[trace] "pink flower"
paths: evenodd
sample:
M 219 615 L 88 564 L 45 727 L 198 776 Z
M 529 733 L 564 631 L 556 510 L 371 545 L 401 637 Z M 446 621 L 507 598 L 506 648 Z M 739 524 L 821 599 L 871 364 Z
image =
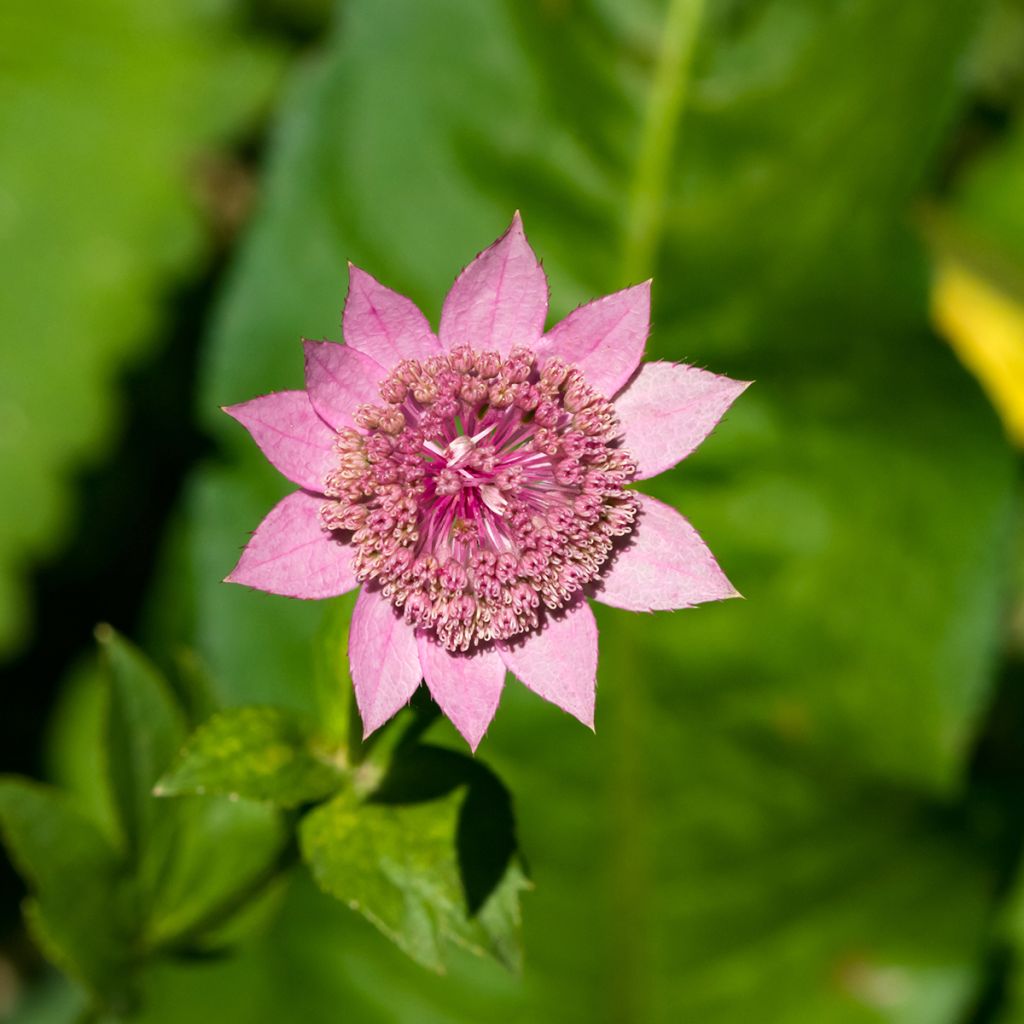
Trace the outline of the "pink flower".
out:
M 650 281 L 581 306 L 545 334 L 548 283 L 516 215 L 508 231 L 461 272 L 445 300 L 437 335 L 416 306 L 353 265 L 343 317 L 345 344 L 305 341 L 305 390 L 269 394 L 224 410 L 245 426 L 272 464 L 300 489 L 283 499 L 259 525 L 228 581 L 296 598 L 328 598 L 362 586 L 351 622 L 349 656 L 356 697 L 367 735 L 396 714 L 424 679 L 437 703 L 475 750 L 494 715 L 507 674 L 593 728 L 598 631 L 587 598 L 634 611 L 678 609 L 738 595 L 695 530 L 678 512 L 629 486 L 671 468 L 699 445 L 747 384 L 682 364 L 640 363 L 649 329 Z

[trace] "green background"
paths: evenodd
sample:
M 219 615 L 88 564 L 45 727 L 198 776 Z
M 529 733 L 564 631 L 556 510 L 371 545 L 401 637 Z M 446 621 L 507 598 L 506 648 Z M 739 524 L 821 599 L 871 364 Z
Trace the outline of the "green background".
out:
M 348 259 L 416 300 L 434 323 L 453 276 L 520 211 L 551 282 L 553 319 L 595 296 L 654 276 L 650 354 L 756 381 L 698 453 L 649 487 L 693 521 L 747 600 L 652 617 L 602 610 L 596 736 L 512 682 L 479 753 L 511 789 L 534 890 L 524 895 L 523 974 L 458 953 L 442 977 L 414 965 L 364 922 L 298 877 L 269 919 L 230 956 L 206 963 L 160 962 L 144 976 L 142 1021 L 725 1022 L 1013 1022 L 1024 1015 L 1017 991 L 1023 706 L 1017 633 L 1018 460 L 979 389 L 928 325 L 929 259 L 918 228 L 925 210 L 970 226 L 1013 260 L 1024 255 L 1024 171 L 1018 119 L 1024 88 L 1024 9 L 1014 3 L 859 0 L 348 0 L 337 5 L 146 5 L 94 0 L 43 13 L 18 1 L 0 17 L 0 187 L 1 289 L 0 428 L 0 632 L 12 678 L 4 697 L 34 724 L 58 708 L 45 748 L 22 743 L 12 769 L 50 773 L 89 801 L 90 668 L 55 686 L 89 643 L 69 630 L 108 617 L 161 657 L 186 644 L 206 660 L 219 702 L 315 710 L 311 643 L 326 609 L 221 585 L 247 533 L 287 487 L 218 406 L 301 384 L 300 336 L 338 338 Z M 75 1020 L 77 997 L 22 948 L 11 884 L 8 941 L 14 1020 Z M 148 537 L 148 569 L 130 594 L 103 569 L 138 534 Z M 176 481 L 160 510 L 142 498 L 155 459 Z M 162 369 L 190 360 L 170 409 L 160 405 Z M 58 595 L 62 559 L 82 597 L 68 620 Z M 118 439 L 140 405 L 160 410 L 130 442 Z M 21 695 L 37 667 L 44 699 Z M 63 663 L 38 653 L 56 635 Z M 101 484 L 75 478 L 90 458 Z M 118 377 L 135 360 L 142 384 Z

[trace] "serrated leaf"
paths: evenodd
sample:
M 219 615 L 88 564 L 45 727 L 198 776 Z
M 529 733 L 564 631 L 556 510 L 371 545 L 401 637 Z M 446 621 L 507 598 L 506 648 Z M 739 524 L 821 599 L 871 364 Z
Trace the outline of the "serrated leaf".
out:
M 339 768 L 316 754 L 314 731 L 292 712 L 271 707 L 243 707 L 222 710 L 202 724 L 189 739 L 173 767 L 160 780 L 155 790 L 160 797 L 187 794 L 219 794 L 261 801 L 287 808 L 325 798 L 342 784 L 344 778 Z
M 13 861 L 26 880 L 34 897 L 25 914 L 47 956 L 59 967 L 106 1001 L 118 999 L 129 981 L 125 974 L 132 941 L 130 897 L 124 885 L 123 862 L 102 833 L 61 791 L 22 779 L 8 777 L 0 779 L 0 831 Z
M 494 777 L 464 756 L 434 747 L 418 747 L 398 753 L 391 772 L 371 798 L 362 801 L 352 789 L 307 814 L 300 827 L 302 853 L 320 887 L 367 918 L 412 958 L 435 971 L 444 970 L 444 944 L 451 941 L 479 955 L 490 954 L 514 969 L 521 964 L 519 893 L 529 885 L 518 862 L 508 796 Z
M 114 801 L 129 857 L 142 859 L 152 846 L 162 841 L 153 834 L 160 812 L 152 796 L 153 787 L 179 750 L 186 734 L 184 717 L 168 684 L 141 652 L 109 627 L 100 627 L 97 631 L 106 670 L 108 693 L 105 728 L 106 762 Z

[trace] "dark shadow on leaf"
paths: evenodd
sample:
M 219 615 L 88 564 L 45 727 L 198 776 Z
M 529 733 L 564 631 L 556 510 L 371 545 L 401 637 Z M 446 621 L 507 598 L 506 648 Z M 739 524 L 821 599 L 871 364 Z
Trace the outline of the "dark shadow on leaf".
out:
M 455 841 L 459 869 L 465 894 L 467 915 L 472 917 L 478 912 L 501 881 L 517 851 L 514 816 L 509 792 L 493 772 L 478 761 L 458 752 L 435 746 L 418 744 L 398 748 L 381 784 L 370 798 L 370 802 L 388 804 L 406 804 L 427 802 L 439 799 L 462 787 L 467 791 L 460 810 Z

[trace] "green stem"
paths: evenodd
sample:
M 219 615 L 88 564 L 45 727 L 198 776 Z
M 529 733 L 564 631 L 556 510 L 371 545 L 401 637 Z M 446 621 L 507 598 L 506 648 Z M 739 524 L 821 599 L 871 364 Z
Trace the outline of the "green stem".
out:
M 610 720 L 615 755 L 610 780 L 610 795 L 618 826 L 611 854 L 611 870 L 615 881 L 613 903 L 618 927 L 615 952 L 616 972 L 609 994 L 613 1020 L 641 1020 L 650 1018 L 649 992 L 651 863 L 647 781 L 642 767 L 648 712 L 644 689 L 634 686 L 620 696 Z M 623 272 L 624 281 L 635 282 L 650 277 L 661 238 L 668 179 L 691 78 L 693 61 L 705 0 L 670 0 L 662 35 L 661 46 L 648 98 L 631 189 L 624 241 Z M 632 636 L 622 629 L 616 645 L 604 653 L 602 670 L 606 677 L 635 678 Z
M 636 166 L 629 198 L 629 214 L 625 230 L 623 271 L 625 280 L 634 282 L 650 277 L 661 235 L 667 179 L 691 80 L 693 59 L 704 8 L 704 0 L 671 0 L 662 34 L 661 46 L 648 99 Z
M 615 643 L 602 652 L 602 673 L 605 679 L 617 679 L 619 687 L 612 709 L 606 708 L 611 743 L 614 751 L 609 780 L 609 797 L 615 823 L 615 837 L 609 851 L 611 877 L 610 898 L 616 924 L 612 953 L 616 967 L 608 987 L 609 1019 L 617 1021 L 642 1021 L 651 1019 L 651 965 L 652 955 L 650 911 L 653 902 L 652 855 L 651 803 L 644 751 L 649 741 L 649 714 L 646 690 L 637 685 L 635 642 L 627 628 L 620 625 Z M 608 686 L 604 690 L 606 702 L 610 695 Z

